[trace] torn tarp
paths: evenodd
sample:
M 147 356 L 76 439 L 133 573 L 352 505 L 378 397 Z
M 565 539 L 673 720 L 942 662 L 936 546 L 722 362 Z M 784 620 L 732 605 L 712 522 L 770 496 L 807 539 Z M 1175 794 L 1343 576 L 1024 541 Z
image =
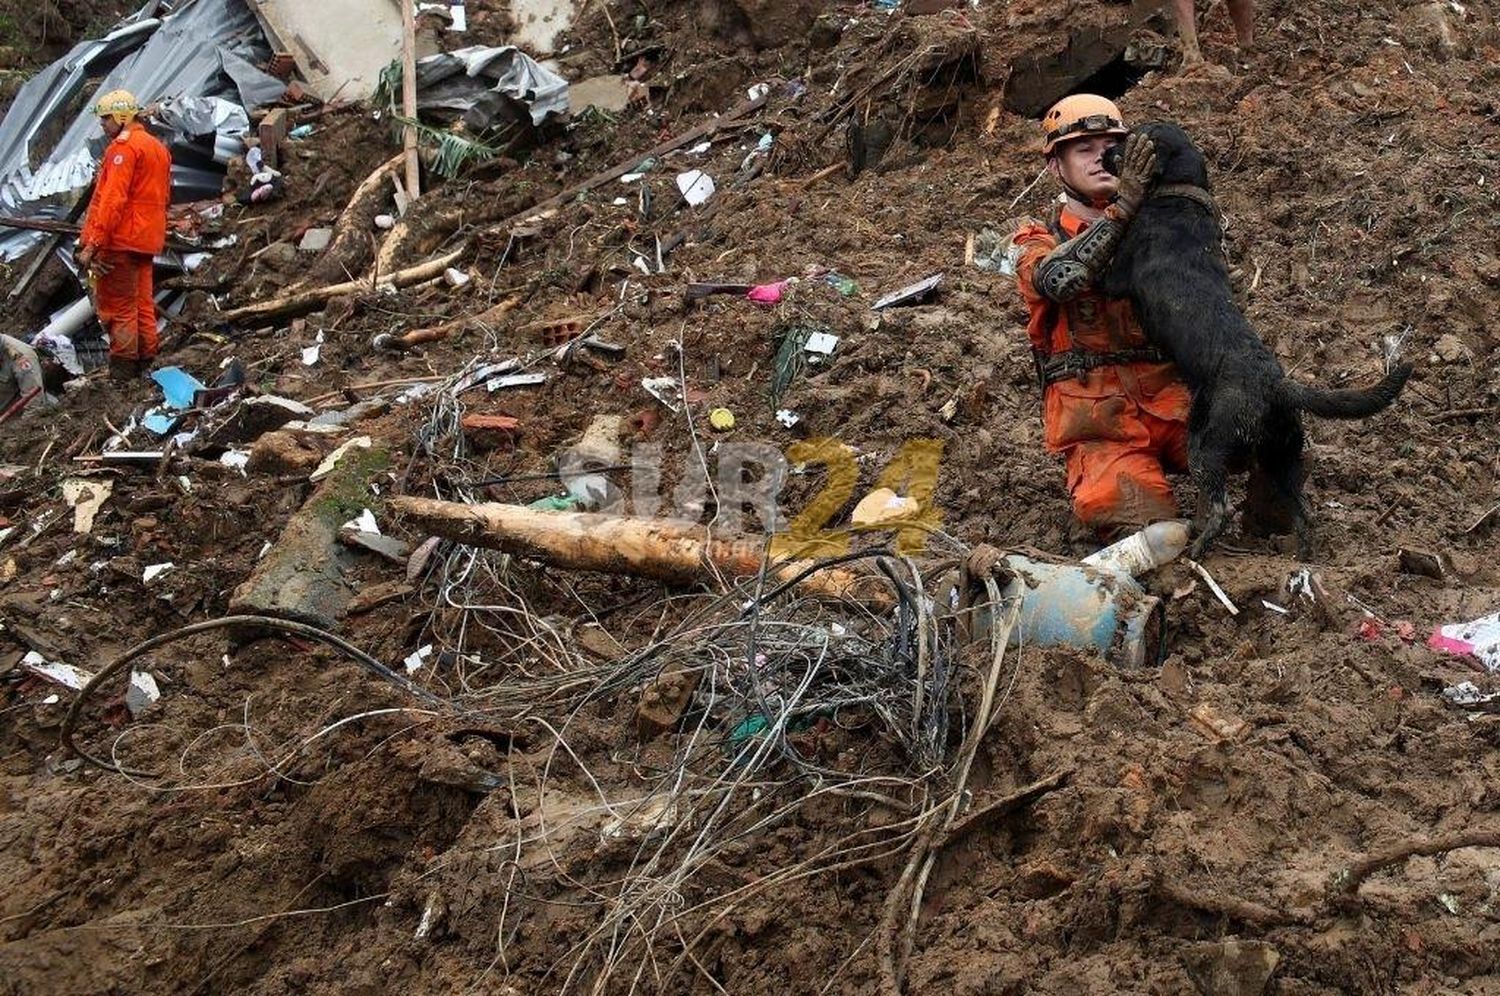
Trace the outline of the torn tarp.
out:
M 85 41 L 22 86 L 0 126 L 0 212 L 8 216 L 64 217 L 92 180 L 103 138 L 88 102 L 94 94 L 124 87 L 146 103 L 172 98 L 219 98 L 248 110 L 279 98 L 286 85 L 253 67 L 271 55 L 255 19 L 242 0 L 194 0 L 177 13 L 161 19 L 145 16 L 159 5 L 151 4 L 101 39 Z M 173 199 L 183 201 L 218 195 L 223 173 L 216 163 L 239 136 L 226 131 L 191 133 L 168 128 L 160 135 L 173 151 Z M 0 258 L 12 259 L 43 239 L 38 232 L 0 231 Z M 226 129 L 241 128 L 239 119 L 227 115 L 218 121 Z
M 467 130 L 479 134 L 508 118 L 519 120 L 529 117 L 529 123 L 538 127 L 551 115 L 562 115 L 568 111 L 568 82 L 513 46 L 495 47 L 470 47 L 423 58 L 417 62 L 418 110 L 446 118 L 462 117 Z

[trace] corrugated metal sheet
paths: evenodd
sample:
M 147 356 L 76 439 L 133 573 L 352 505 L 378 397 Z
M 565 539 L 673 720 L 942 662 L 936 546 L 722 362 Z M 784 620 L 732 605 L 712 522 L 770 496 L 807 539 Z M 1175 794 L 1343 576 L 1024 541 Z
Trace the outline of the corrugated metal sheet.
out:
M 416 65 L 419 111 L 444 111 L 463 116 L 466 124 L 476 132 L 489 127 L 505 111 L 528 114 L 532 125 L 540 125 L 548 116 L 565 114 L 568 109 L 568 82 L 514 46 L 497 47 L 470 47 L 422 58 Z
M 159 6 L 153 2 L 102 39 L 83 42 L 22 87 L 0 127 L 0 213 L 11 216 L 62 217 L 92 180 L 104 139 L 89 106 L 95 93 L 124 87 L 145 102 L 171 97 L 217 97 L 250 109 L 277 99 L 285 90 L 281 82 L 255 68 L 271 54 L 255 18 L 243 0 L 194 0 L 163 20 L 146 16 Z M 173 172 L 174 200 L 189 200 L 217 194 L 223 173 L 214 166 L 215 142 L 195 143 L 190 135 L 178 133 L 163 136 L 181 157 Z M 13 259 L 42 240 L 38 233 L 0 230 L 0 258 Z M 88 79 L 106 73 L 96 88 L 88 89 Z M 49 149 L 45 144 L 66 123 L 66 128 Z M 235 117 L 223 116 L 225 127 L 238 127 Z

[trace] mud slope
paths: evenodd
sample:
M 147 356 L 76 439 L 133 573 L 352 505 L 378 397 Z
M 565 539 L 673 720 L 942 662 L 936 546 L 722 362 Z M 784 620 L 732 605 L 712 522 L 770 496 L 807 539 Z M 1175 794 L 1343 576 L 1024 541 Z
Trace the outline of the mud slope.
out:
M 434 187 L 413 211 L 421 226 L 393 266 L 460 249 L 470 284 L 359 292 L 257 329 L 221 317 L 323 273 L 294 247 L 307 227 L 333 224 L 360 183 L 393 153 L 386 127 L 363 114 L 328 114 L 291 160 L 287 201 L 226 217 L 240 242 L 196 274 L 190 310 L 168 333 L 169 359 L 209 382 L 238 357 L 254 390 L 333 410 L 380 397 L 343 435 L 286 441 L 246 476 L 204 453 L 125 470 L 83 460 L 157 398 L 150 384 L 91 382 L 51 415 L 0 426 L 0 514 L 14 527 L 0 559 L 0 993 L 886 993 L 882 955 L 894 949 L 910 994 L 1500 993 L 1500 848 L 1460 847 L 1358 872 L 1364 858 L 1460 833 L 1500 832 L 1500 722 L 1441 693 L 1461 681 L 1500 691 L 1478 662 L 1427 647 L 1433 627 L 1500 609 L 1500 339 L 1497 335 L 1500 31 L 1482 4 L 1262 3 L 1257 50 L 1238 54 L 1221 5 L 1203 21 L 1204 68 L 1113 64 L 1113 52 L 1162 46 L 1159 21 L 1130 27 L 1121 4 L 986 3 L 923 16 L 772 0 L 709 4 L 595 5 L 575 27 L 561 65 L 574 78 L 637 69 L 646 98 Z M 623 416 L 636 454 L 659 448 L 661 495 L 692 495 L 718 443 L 763 443 L 776 453 L 825 435 L 854 447 L 858 498 L 913 439 L 942 441 L 932 503 L 952 540 L 1074 557 L 1061 464 L 1044 452 L 1021 301 L 1008 278 L 970 262 L 1051 196 L 1017 93 L 1042 91 L 1071 31 L 1101 46 L 1100 76 L 1132 120 L 1176 119 L 1209 155 L 1242 305 L 1294 377 L 1340 386 L 1374 380 L 1395 340 L 1418 371 L 1395 407 L 1362 423 L 1311 422 L 1309 452 L 1320 549 L 1305 566 L 1285 538 L 1230 533 L 1204 564 L 1239 610 L 1232 616 L 1191 569 L 1173 564 L 1147 580 L 1166 605 L 1168 655 L 1160 666 L 1128 672 L 1086 653 L 1025 647 L 1004 657 L 994 719 L 966 781 L 968 813 L 1050 778 L 934 848 L 916 911 L 885 912 L 946 779 L 901 725 L 861 704 L 809 714 L 754 771 L 730 760 L 751 735 L 727 727 L 638 738 L 641 685 L 687 660 L 712 660 L 736 681 L 768 665 L 739 643 L 739 595 L 550 568 L 446 546 L 413 573 L 365 550 L 338 554 L 357 603 L 339 634 L 392 667 L 426 646 L 412 674 L 438 708 L 312 641 L 194 635 L 142 658 L 163 694 L 131 719 L 121 678 L 99 690 L 78 724 L 81 745 L 141 774 L 100 773 L 57 746 L 70 692 L 19 667 L 28 650 L 93 671 L 139 639 L 227 614 L 234 593 L 298 513 L 340 522 L 370 507 L 385 533 L 418 547 L 427 537 L 387 509 L 393 493 L 523 502 L 561 493 L 551 461 L 600 415 Z M 766 81 L 766 105 L 651 164 L 526 222 L 510 217 L 729 109 Z M 767 613 L 761 656 L 781 667 L 785 633 L 881 632 L 878 616 L 795 601 Z M 934 757 L 957 758 L 992 660 L 972 648 L 956 655 L 949 716 Z M 539 387 L 403 393 L 485 360 L 519 356 L 547 376 Z M 839 335 L 836 351 L 769 397 L 779 340 L 796 329 Z M 327 450 L 357 433 L 373 443 L 350 483 L 319 491 L 306 476 Z M 509 298 L 515 305 L 405 355 L 371 348 L 371 338 L 481 314 Z M 90 534 L 75 534 L 60 484 L 78 475 L 114 482 Z M 795 515 L 829 487 L 829 470 L 796 449 L 780 508 Z M 685 301 L 688 282 L 763 283 L 794 277 L 781 302 L 764 307 L 730 294 Z M 517 418 L 514 437 L 489 450 L 459 444 L 465 414 Z M 916 307 L 870 310 L 880 295 L 942 271 L 937 296 Z M 625 350 L 549 355 L 570 322 Z M 703 208 L 681 206 L 674 177 L 704 169 L 719 189 Z M 686 411 L 672 412 L 640 386 L 650 376 L 687 388 Z M 935 537 L 922 562 L 935 572 L 958 551 Z M 472 42 L 505 22 L 487 3 Z M 713 408 L 734 412 L 732 431 L 709 428 Z

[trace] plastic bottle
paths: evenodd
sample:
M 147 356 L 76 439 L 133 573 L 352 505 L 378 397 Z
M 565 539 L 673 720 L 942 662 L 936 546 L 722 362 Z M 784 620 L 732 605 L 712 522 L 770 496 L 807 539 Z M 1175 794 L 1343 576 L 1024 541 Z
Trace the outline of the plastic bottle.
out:
M 1161 566 L 1177 558 L 1187 548 L 1190 538 L 1189 524 L 1182 520 L 1168 520 L 1150 524 L 1145 528 L 1083 559 L 1083 563 L 1091 566 L 1118 570 L 1135 577 Z

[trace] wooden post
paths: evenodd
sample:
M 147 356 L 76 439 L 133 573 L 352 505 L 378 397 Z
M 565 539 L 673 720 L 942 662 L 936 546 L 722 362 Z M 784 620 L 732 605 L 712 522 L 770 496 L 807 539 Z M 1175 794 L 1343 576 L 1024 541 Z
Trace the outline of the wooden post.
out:
M 413 123 L 417 118 L 417 90 L 415 60 L 415 23 L 414 0 L 398 0 L 401 4 L 403 29 L 402 44 L 402 97 L 403 115 Z M 404 138 L 406 185 L 408 197 L 414 199 L 420 195 L 420 167 L 417 146 L 417 131 L 411 123 L 404 126 Z

